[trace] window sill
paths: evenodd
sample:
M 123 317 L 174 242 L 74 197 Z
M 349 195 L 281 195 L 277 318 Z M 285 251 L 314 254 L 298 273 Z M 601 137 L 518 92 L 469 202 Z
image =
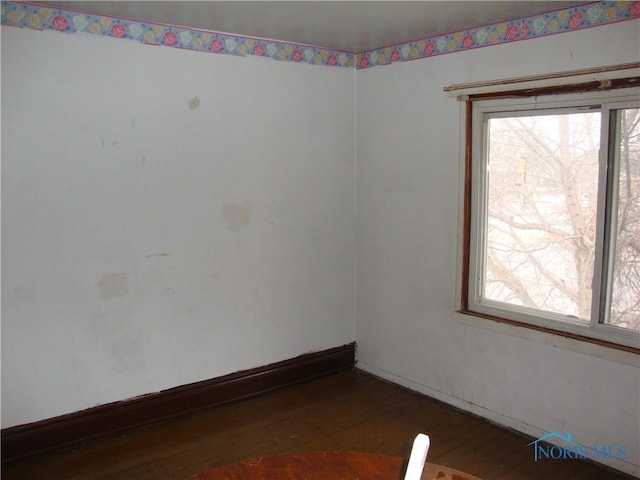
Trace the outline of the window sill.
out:
M 531 341 L 569 350 L 623 364 L 640 368 L 640 349 L 564 332 L 546 328 L 468 311 L 460 311 L 453 312 L 453 318 L 456 322 L 470 326 L 487 330 L 497 333 L 518 337 Z

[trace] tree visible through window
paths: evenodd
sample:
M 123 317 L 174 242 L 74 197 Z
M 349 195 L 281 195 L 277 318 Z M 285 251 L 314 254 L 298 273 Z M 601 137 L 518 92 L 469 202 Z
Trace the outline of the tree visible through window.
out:
M 631 102 L 557 102 L 547 105 L 524 106 L 498 100 L 481 102 L 475 113 L 473 163 L 474 177 L 472 201 L 474 216 L 472 223 L 469 308 L 494 315 L 518 318 L 518 314 L 553 322 L 563 322 L 582 328 L 605 326 L 627 331 L 640 331 L 640 109 Z
M 615 240 L 615 246 L 612 250 L 613 260 L 613 276 L 609 322 L 614 325 L 640 331 L 640 108 L 621 109 L 617 116 L 617 128 L 618 136 L 615 142 L 615 156 L 619 159 L 617 196 L 617 207 L 614 212 L 617 219 L 615 223 L 616 235 L 611 238 Z
M 485 280 L 486 298 L 586 319 L 590 318 L 597 200 L 599 134 L 599 113 L 568 113 L 549 115 L 495 118 L 488 121 L 488 189 L 487 267 Z

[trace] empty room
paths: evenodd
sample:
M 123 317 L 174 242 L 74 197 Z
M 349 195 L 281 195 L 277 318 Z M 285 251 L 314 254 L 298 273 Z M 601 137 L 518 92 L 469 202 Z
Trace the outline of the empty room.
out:
M 329 1 L 218 1 L 2 2 L 1 38 L 1 315 L 2 478 L 95 479 L 338 478 L 403 479 L 417 434 L 430 436 L 423 479 L 640 479 L 640 1 Z

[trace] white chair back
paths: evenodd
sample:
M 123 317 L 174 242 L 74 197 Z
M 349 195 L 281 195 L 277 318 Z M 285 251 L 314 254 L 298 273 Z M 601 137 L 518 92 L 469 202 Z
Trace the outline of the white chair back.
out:
M 430 444 L 430 438 L 426 434 L 419 433 L 414 440 L 412 449 L 404 480 L 420 480 L 421 478 Z

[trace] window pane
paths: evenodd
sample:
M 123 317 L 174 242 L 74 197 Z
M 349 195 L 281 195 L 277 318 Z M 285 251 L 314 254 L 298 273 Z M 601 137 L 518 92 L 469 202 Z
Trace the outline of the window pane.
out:
M 572 112 L 488 119 L 487 232 L 484 255 L 485 264 L 482 298 L 574 317 L 588 321 L 591 315 L 592 284 L 594 268 L 600 122 L 600 113 L 591 111 Z
M 616 157 L 619 162 L 619 168 L 616 209 L 617 213 L 616 227 L 617 232 L 613 257 L 613 282 L 611 298 L 609 322 L 614 325 L 640 331 L 640 124 L 640 108 L 618 110 L 616 127 L 617 131 Z

